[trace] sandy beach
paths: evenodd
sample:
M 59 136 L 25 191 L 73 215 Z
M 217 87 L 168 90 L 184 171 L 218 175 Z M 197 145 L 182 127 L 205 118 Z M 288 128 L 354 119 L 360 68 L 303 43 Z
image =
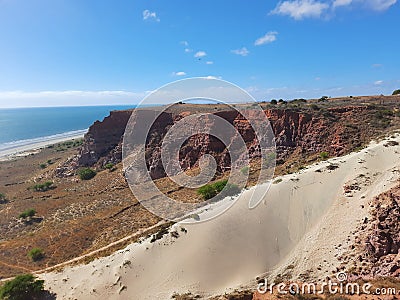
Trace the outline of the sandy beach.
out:
M 59 143 L 71 140 L 83 138 L 85 129 L 78 132 L 80 133 L 75 132 L 71 132 L 71 134 L 58 135 L 50 136 L 46 139 L 35 139 L 24 141 L 21 143 L 10 144 L 1 148 L 0 149 L 0 161 L 12 159 L 25 156 L 36 153 L 45 147 L 50 145 Z
M 183 294 L 189 292 L 203 296 L 221 294 L 239 287 L 256 287 L 256 276 L 280 274 L 292 263 L 296 261 L 300 272 L 316 266 L 323 261 L 328 262 L 314 275 L 319 276 L 331 275 L 337 263 L 334 257 L 342 250 L 337 248 L 338 244 L 345 244 L 353 228 L 367 215 L 367 204 L 369 200 L 397 184 L 399 179 L 399 146 L 387 146 L 385 140 L 378 143 L 371 143 L 366 149 L 338 158 L 334 158 L 310 166 L 298 173 L 282 176 L 279 183 L 272 184 L 269 191 L 259 206 L 252 210 L 248 209 L 248 202 L 252 194 L 252 189 L 245 191 L 232 208 L 216 219 L 201 224 L 174 224 L 167 235 L 152 243 L 149 238 L 139 243 L 132 244 L 110 256 L 95 260 L 88 264 L 65 268 L 62 272 L 39 274 L 46 282 L 46 286 L 61 299 L 168 299 L 175 293 Z M 369 182 L 359 182 L 360 190 L 351 195 L 344 193 L 343 187 L 350 182 L 360 178 L 360 174 L 367 176 Z M 398 134 L 388 139 L 400 141 Z

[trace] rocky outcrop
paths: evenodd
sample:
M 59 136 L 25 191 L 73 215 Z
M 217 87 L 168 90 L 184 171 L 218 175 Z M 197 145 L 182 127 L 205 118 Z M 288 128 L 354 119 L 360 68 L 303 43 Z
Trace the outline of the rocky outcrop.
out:
M 360 146 L 376 134 L 377 128 L 370 125 L 372 111 L 366 106 L 343 106 L 345 107 L 330 108 L 322 110 L 304 109 L 270 109 L 264 110 L 274 130 L 277 153 L 277 164 L 283 164 L 291 157 L 295 157 L 297 161 L 326 150 L 331 156 L 338 156 L 347 153 Z M 72 158 L 57 170 L 58 175 L 62 176 L 73 174 L 73 170 L 83 166 L 103 167 L 107 162 L 118 163 L 122 158 L 122 141 L 125 128 L 132 111 L 114 111 L 101 122 L 95 122 L 85 136 L 83 145 L 78 155 Z M 218 169 L 222 172 L 230 168 L 230 159 L 226 149 L 218 139 L 205 135 L 197 135 L 190 138 L 182 147 L 180 153 L 181 167 L 185 170 L 198 164 L 198 158 L 207 153 L 213 155 L 217 161 Z M 191 110 L 174 112 L 163 112 L 155 122 L 148 135 L 146 149 L 146 160 L 153 179 L 163 177 L 165 173 L 162 167 L 160 149 L 163 138 L 171 126 L 184 117 L 191 114 Z M 245 140 L 250 158 L 256 158 L 260 155 L 257 149 L 257 142 L 251 126 L 236 110 L 212 112 L 231 123 Z M 151 114 L 155 113 L 150 110 L 143 110 L 142 114 Z
M 372 275 L 380 277 L 385 276 L 389 276 L 400 277 L 400 255 L 399 251 L 400 247 L 400 186 L 399 186 L 381 195 L 374 199 L 372 204 L 373 208 L 372 217 L 373 217 L 372 226 L 365 241 L 365 248 L 373 264 Z

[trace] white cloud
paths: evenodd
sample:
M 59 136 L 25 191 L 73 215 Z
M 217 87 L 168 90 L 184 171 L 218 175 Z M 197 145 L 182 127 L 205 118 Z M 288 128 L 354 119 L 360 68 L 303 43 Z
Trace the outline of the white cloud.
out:
M 199 58 L 205 57 L 207 55 L 205 51 L 199 51 L 195 53 L 194 57 Z
M 117 90 L 111 91 L 104 90 L 102 91 L 91 91 L 69 90 L 63 91 L 40 91 L 36 92 L 14 91 L 0 91 L 0 107 L 31 107 L 54 106 L 68 106 L 91 105 L 122 104 L 132 104 L 137 103 L 150 92 L 134 92 Z
M 143 20 L 153 20 L 159 22 L 160 22 L 160 20 L 157 16 L 156 12 L 152 12 L 146 9 L 146 10 L 143 11 Z
M 375 85 L 379 85 L 383 84 L 383 81 L 381 80 L 377 80 L 379 81 L 375 81 L 374 84 Z
M 189 53 L 193 51 L 192 49 L 187 48 L 186 47 L 184 51 L 187 53 Z
M 214 76 L 210 75 L 203 78 L 208 79 L 222 79 L 222 77 L 220 76 Z
M 328 4 L 323 2 L 312 0 L 294 0 L 292 1 L 284 1 L 279 3 L 275 9 L 270 12 L 272 14 L 283 15 L 287 15 L 291 17 L 296 20 L 300 20 L 306 18 L 312 17 L 314 18 L 318 18 L 329 8 Z
M 180 44 L 185 45 L 183 46 L 188 47 L 189 45 L 190 44 L 186 41 L 181 41 Z
M 396 0 L 366 0 L 365 3 L 368 7 L 376 11 L 382 11 L 386 10 L 396 3 L 398 1 Z
M 342 6 L 346 6 L 350 5 L 353 1 L 354 0 L 334 0 L 333 5 L 332 3 L 333 8 L 339 7 Z
M 398 1 L 396 0 L 334 0 L 333 5 L 332 3 L 333 8 L 339 7 L 342 6 L 347 6 L 358 3 L 365 7 L 365 8 L 370 9 L 376 11 L 382 11 L 386 10 L 396 3 Z
M 255 41 L 254 45 L 257 46 L 269 43 L 276 41 L 278 32 L 274 31 L 270 31 L 263 36 L 259 38 Z
M 207 65 L 211 65 L 215 62 L 211 61 L 207 61 L 206 63 Z
M 231 50 L 231 52 L 237 55 L 246 56 L 250 53 L 249 52 L 246 47 L 243 47 L 240 49 Z
M 184 76 L 187 74 L 185 72 L 181 71 L 177 72 L 174 72 L 173 75 L 178 76 Z

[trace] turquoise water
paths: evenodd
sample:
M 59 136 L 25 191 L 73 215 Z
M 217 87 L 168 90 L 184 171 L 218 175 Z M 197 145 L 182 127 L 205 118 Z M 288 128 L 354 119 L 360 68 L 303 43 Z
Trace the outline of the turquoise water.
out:
M 85 107 L 57 107 L 35 108 L 24 108 L 0 109 L 0 149 L 8 148 L 13 145 L 22 145 L 47 139 L 50 137 L 67 137 L 76 134 L 85 133 L 91 124 L 97 120 L 102 120 L 113 110 L 120 110 L 132 108 L 134 106 L 87 106 Z

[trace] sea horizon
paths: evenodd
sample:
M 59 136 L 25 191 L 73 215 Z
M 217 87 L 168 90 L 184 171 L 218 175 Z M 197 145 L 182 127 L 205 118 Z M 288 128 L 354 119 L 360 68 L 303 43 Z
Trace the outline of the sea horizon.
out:
M 93 123 L 98 120 L 100 121 L 109 115 L 111 111 L 128 109 L 136 107 L 134 105 L 98 105 L 94 106 L 68 106 L 46 107 L 29 107 L 7 108 L 0 108 L 0 130 L 2 133 L 0 136 L 0 150 L 5 150 L 19 146 L 23 146 L 56 138 L 60 138 L 84 134 Z

